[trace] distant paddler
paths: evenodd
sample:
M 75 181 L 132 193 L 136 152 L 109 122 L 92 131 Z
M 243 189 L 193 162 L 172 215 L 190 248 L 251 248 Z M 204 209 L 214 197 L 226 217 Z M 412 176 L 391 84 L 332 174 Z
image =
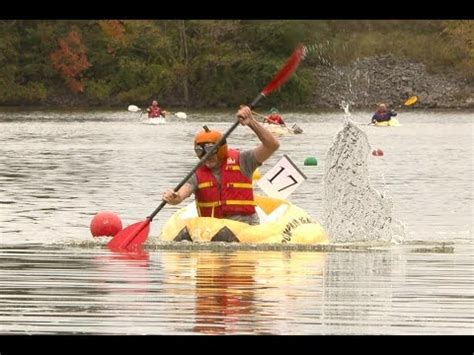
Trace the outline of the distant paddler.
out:
M 148 118 L 166 117 L 167 112 L 163 110 L 159 107 L 158 102 L 157 100 L 153 100 L 151 105 L 146 109 L 146 111 L 148 114 Z
M 403 104 L 401 104 L 394 109 L 389 109 L 385 103 L 381 103 L 377 104 L 377 108 L 375 112 L 372 117 L 371 121 L 372 122 L 368 124 L 377 125 L 388 126 L 395 125 L 399 125 L 398 120 L 391 118 L 397 116 L 396 108 L 397 109 L 403 106 L 408 107 L 414 105 L 418 100 L 417 96 L 412 96 L 406 100 Z
M 282 117 L 279 113 L 278 109 L 274 108 L 270 108 L 270 114 L 266 116 L 253 111 L 251 112 L 255 115 L 263 118 L 262 123 L 267 124 L 266 128 L 269 128 L 272 133 L 278 134 L 283 134 L 288 133 L 299 134 L 304 132 L 295 122 L 291 128 L 286 124 Z
M 278 109 L 274 108 L 271 108 L 270 111 L 270 115 L 269 115 L 264 119 L 264 123 L 266 122 L 270 124 L 272 124 L 286 126 L 286 124 L 283 119 L 281 115 L 279 113 Z
M 391 118 L 397 116 L 397 112 L 394 110 L 390 110 L 388 109 L 386 104 L 384 103 L 379 103 L 375 112 L 372 117 L 371 122 L 373 124 L 379 123 L 382 122 L 387 122 L 391 120 Z

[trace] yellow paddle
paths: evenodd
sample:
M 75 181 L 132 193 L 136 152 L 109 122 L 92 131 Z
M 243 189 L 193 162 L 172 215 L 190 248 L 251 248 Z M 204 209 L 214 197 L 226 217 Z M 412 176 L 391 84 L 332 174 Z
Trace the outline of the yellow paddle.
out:
M 407 107 L 412 105 L 416 103 L 418 100 L 417 96 L 412 96 L 406 100 L 403 104 L 396 107 L 396 109 L 397 109 L 403 106 L 407 106 Z

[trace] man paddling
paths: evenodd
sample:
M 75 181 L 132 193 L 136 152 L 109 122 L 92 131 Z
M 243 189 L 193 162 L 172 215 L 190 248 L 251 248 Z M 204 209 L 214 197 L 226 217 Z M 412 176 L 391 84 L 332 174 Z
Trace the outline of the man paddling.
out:
M 165 117 L 166 115 L 166 111 L 162 110 L 158 105 L 158 101 L 157 100 L 153 100 L 151 105 L 148 107 L 146 111 L 148 112 L 148 118 L 150 118 Z
M 370 123 L 374 124 L 378 122 L 390 121 L 391 117 L 393 117 L 397 116 L 397 113 L 393 110 L 388 110 L 387 106 L 385 104 L 381 103 L 378 106 L 376 111 L 373 116 Z
M 254 225 L 261 223 L 256 212 L 252 183 L 252 173 L 278 149 L 280 144 L 276 138 L 258 122 L 254 119 L 249 106 L 243 106 L 236 112 L 241 124 L 250 128 L 256 135 L 261 143 L 256 148 L 242 151 L 229 149 L 225 140 L 221 145 L 197 170 L 189 180 L 176 193 L 171 189 L 165 190 L 162 197 L 163 201 L 173 205 L 177 205 L 194 193 L 196 198 L 196 203 L 199 215 L 205 217 L 226 218 Z M 204 130 L 197 133 L 194 140 L 194 149 L 199 160 L 207 153 L 222 136 L 220 132 L 211 130 L 204 126 Z
M 286 126 L 286 125 L 284 121 L 276 108 L 272 108 L 270 111 L 270 115 L 265 118 L 264 122 L 269 122 L 267 123 L 272 124 Z

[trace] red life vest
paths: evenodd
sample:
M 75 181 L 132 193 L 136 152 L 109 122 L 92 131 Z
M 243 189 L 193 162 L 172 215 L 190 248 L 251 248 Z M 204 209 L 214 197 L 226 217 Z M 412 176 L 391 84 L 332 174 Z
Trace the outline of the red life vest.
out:
M 149 107 L 148 117 L 151 118 L 160 117 L 162 115 L 161 108 L 157 106 L 153 106 L 153 105 Z
M 209 168 L 203 165 L 196 171 L 197 182 L 196 203 L 199 216 L 206 217 L 225 218 L 225 216 L 239 214 L 246 215 L 250 215 L 256 212 L 255 208 L 256 204 L 253 193 L 252 180 L 240 172 L 240 152 L 230 148 L 226 157 L 220 168 L 221 178 L 221 189 L 218 188 L 216 179 Z
M 269 121 L 269 123 L 275 124 L 284 125 L 284 122 L 281 116 L 276 114 L 273 114 L 267 117 L 267 121 Z

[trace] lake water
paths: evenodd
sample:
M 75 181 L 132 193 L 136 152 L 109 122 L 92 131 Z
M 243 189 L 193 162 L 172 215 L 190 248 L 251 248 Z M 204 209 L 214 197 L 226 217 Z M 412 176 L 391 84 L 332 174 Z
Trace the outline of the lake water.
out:
M 233 112 L 187 112 L 188 119 L 170 119 L 166 125 L 141 124 L 137 113 L 110 111 L 20 111 L 11 109 L 0 112 L 0 334 L 468 334 L 472 335 L 474 315 L 473 201 L 474 113 L 463 111 L 402 111 L 398 117 L 403 126 L 387 128 L 359 126 L 367 133 L 371 146 L 384 150 L 384 157 L 368 156 L 371 185 L 393 200 L 393 217 L 403 222 L 407 238 L 403 244 L 363 244 L 351 243 L 317 251 L 264 250 L 163 250 L 151 248 L 141 255 L 113 253 L 94 241 L 89 232 L 89 223 L 97 211 L 112 210 L 119 214 L 124 225 L 141 221 L 158 206 L 163 189 L 176 186 L 197 162 L 192 149 L 193 134 L 205 124 L 222 131 L 228 130 L 234 120 Z M 286 153 L 308 178 L 288 199 L 322 222 L 323 174 L 326 154 L 343 122 L 344 112 L 316 113 L 288 113 L 283 116 L 289 124 L 296 123 L 305 131 L 300 135 L 281 137 L 281 149 L 261 168 L 262 175 Z M 244 149 L 257 145 L 257 140 L 247 127 L 238 127 L 228 140 L 230 146 Z M 151 224 L 151 237 L 158 236 L 163 224 L 180 206 L 165 206 Z M 352 113 L 352 120 L 364 123 L 370 120 L 370 112 Z M 317 158 L 319 166 L 304 166 L 303 162 L 309 155 Z

